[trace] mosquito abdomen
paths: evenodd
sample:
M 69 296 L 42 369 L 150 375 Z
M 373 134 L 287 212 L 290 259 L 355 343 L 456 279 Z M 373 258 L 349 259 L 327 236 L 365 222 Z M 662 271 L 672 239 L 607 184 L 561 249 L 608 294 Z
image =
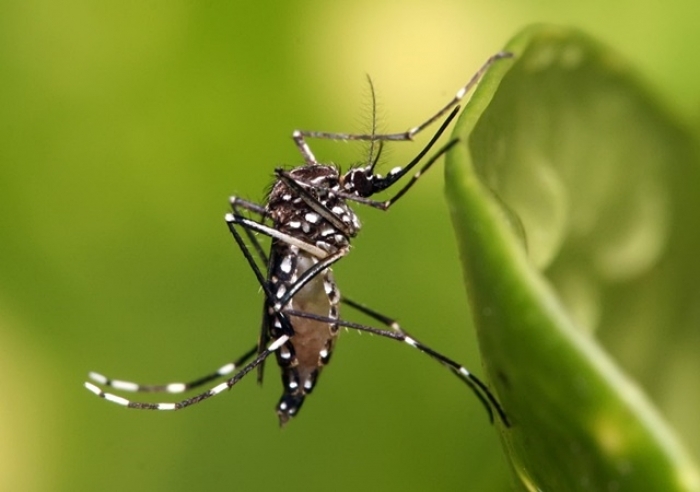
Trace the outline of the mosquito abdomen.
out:
M 283 394 L 277 406 L 277 412 L 282 425 L 298 412 L 305 398 L 313 389 L 321 370 L 329 361 L 339 329 L 336 324 L 306 318 L 289 317 L 294 334 L 280 349 L 277 354 L 278 363 L 282 371 Z M 315 276 L 294 295 L 285 307 L 297 311 L 314 314 L 327 318 L 337 319 L 339 315 L 338 308 L 340 296 L 330 269 L 326 269 L 323 273 Z M 272 292 L 281 299 L 302 274 L 317 263 L 318 259 L 306 253 L 284 244 L 276 244 L 272 246 L 278 249 L 272 257 L 278 259 L 275 265 L 271 265 L 270 277 Z M 275 320 L 271 324 L 274 338 L 281 327 L 279 321 Z

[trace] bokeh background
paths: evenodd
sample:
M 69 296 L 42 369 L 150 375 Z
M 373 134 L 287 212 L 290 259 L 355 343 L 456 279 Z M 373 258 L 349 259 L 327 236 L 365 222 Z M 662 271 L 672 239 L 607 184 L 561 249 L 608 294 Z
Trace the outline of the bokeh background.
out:
M 658 3 L 592 1 L 575 5 L 554 1 L 439 1 L 269 2 L 174 1 L 112 2 L 27 0 L 0 2 L 0 389 L 0 489 L 11 491 L 236 490 L 507 490 L 508 478 L 497 438 L 477 401 L 446 370 L 402 345 L 357 333 L 344 333 L 333 360 L 298 418 L 280 432 L 273 409 L 280 392 L 279 376 L 272 365 L 261 390 L 250 377 L 231 392 L 182 413 L 132 412 L 92 397 L 81 385 L 89 369 L 143 382 L 183 381 L 214 369 L 256 343 L 262 301 L 259 288 L 222 222 L 230 194 L 261 200 L 275 166 L 301 162 L 289 135 L 294 128 L 336 131 L 368 131 L 372 118 L 366 74 L 371 74 L 379 97 L 380 129 L 398 132 L 418 123 L 451 97 L 488 55 L 496 51 L 524 24 L 542 21 L 578 26 L 609 44 L 630 60 L 680 117 L 697 125 L 700 106 L 699 4 L 693 0 Z M 389 214 L 362 209 L 364 228 L 351 255 L 337 266 L 336 276 L 344 293 L 398 319 L 416 336 L 481 373 L 438 168 L 430 174 Z M 346 166 L 364 158 L 363 145 L 313 143 L 319 158 Z M 383 163 L 385 171 L 416 153 L 418 143 L 390 147 Z M 368 321 L 346 309 L 346 317 Z

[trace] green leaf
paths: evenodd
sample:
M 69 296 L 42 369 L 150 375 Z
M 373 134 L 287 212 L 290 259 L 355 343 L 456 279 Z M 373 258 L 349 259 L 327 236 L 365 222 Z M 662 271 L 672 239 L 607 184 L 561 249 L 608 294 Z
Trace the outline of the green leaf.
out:
M 449 155 L 446 170 L 447 193 L 462 258 L 464 274 L 486 370 L 512 425 L 500 426 L 502 442 L 518 487 L 524 490 L 589 491 L 700 490 L 700 474 L 668 425 L 619 362 L 636 375 L 655 374 L 658 388 L 660 375 L 644 367 L 668 359 L 669 338 L 697 333 L 699 315 L 688 292 L 699 272 L 692 255 L 700 249 L 697 218 L 700 177 L 695 143 L 644 88 L 626 65 L 613 53 L 578 32 L 546 26 L 531 26 L 512 40 L 506 48 L 515 58 L 497 62 L 481 81 L 455 130 L 460 142 Z M 652 376 L 647 388 L 655 388 Z

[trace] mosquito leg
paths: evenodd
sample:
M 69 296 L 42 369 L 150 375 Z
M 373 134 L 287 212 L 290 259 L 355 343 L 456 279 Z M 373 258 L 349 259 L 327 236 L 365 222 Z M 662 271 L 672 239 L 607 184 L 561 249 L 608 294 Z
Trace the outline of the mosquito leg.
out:
M 420 351 L 449 368 L 458 377 L 467 384 L 484 406 L 492 423 L 494 409 L 505 426 L 509 427 L 510 423 L 501 405 L 485 384 L 467 369 L 451 359 L 434 350 L 402 331 L 384 330 L 343 320 L 338 320 L 305 312 L 293 310 L 284 310 L 283 313 L 289 316 L 306 318 L 329 323 L 335 323 L 336 325 L 367 332 L 380 336 L 403 342 Z
M 265 292 L 267 301 L 263 306 L 263 312 L 256 350 L 258 354 L 262 354 L 270 338 L 269 331 L 269 319 L 266 314 L 268 303 L 270 302 L 269 289 L 266 282 L 260 284 Z M 263 220 L 268 216 L 265 207 L 253 202 L 248 201 L 232 195 L 229 199 L 231 208 L 235 216 L 241 216 L 240 209 L 244 209 L 250 212 L 259 215 Z M 247 247 L 235 230 L 235 227 L 229 223 L 228 225 L 233 236 L 253 270 L 259 283 L 263 277 L 262 272 L 256 263 L 250 261 L 250 255 Z M 259 258 L 264 265 L 268 265 L 269 259 L 253 231 L 249 227 L 242 226 L 249 241 L 252 245 Z M 286 316 L 278 315 L 277 317 L 284 333 L 291 335 L 295 332 Z M 264 368 L 265 364 L 261 363 L 257 369 L 257 384 L 262 385 L 264 374 Z
M 379 201 L 338 190 L 334 193 L 339 197 L 385 211 L 410 189 L 417 181 L 433 164 L 456 144 L 459 140 L 452 140 L 436 152 L 413 176 L 410 181 L 391 198 L 383 201 Z M 442 135 L 459 111 L 459 107 L 456 107 L 421 151 L 404 167 L 396 167 L 385 177 L 374 176 L 373 190 L 372 194 L 382 191 L 390 187 L 408 173 L 417 164 L 422 160 Z M 295 182 L 303 199 L 314 208 L 324 206 L 303 189 L 303 183 Z M 276 172 L 280 178 L 293 181 L 291 177 L 279 168 Z M 332 221 L 326 216 L 330 212 L 326 210 L 325 214 L 321 213 L 327 220 Z
M 329 254 L 323 250 L 293 237 L 270 228 L 259 223 L 234 214 L 226 214 L 226 220 L 230 231 L 256 277 L 265 294 L 268 303 L 273 309 L 275 313 L 269 313 L 278 319 L 283 329 L 283 333 L 290 336 L 294 336 L 294 329 L 285 315 L 280 312 L 283 306 L 302 288 L 315 277 L 347 254 L 349 249 L 342 249 L 335 253 Z M 235 224 L 239 224 L 245 229 L 249 228 L 264 233 L 271 231 L 275 233 L 271 237 L 306 250 L 320 251 L 323 259 L 304 272 L 288 290 L 280 294 L 279 290 L 274 293 L 270 290 L 270 286 L 262 271 L 255 261 L 249 249 L 236 229 Z M 261 333 L 259 349 L 261 350 L 266 339 L 264 326 Z
M 473 87 L 477 84 L 493 63 L 501 59 L 514 57 L 511 52 L 500 52 L 489 57 L 486 61 L 464 86 L 458 90 L 453 99 L 449 102 L 441 109 L 428 119 L 421 124 L 407 131 L 404 135 L 406 140 L 412 140 L 414 136 L 439 119 L 451 109 L 456 106 Z M 392 135 L 387 136 L 392 138 Z
M 333 140 L 396 141 L 411 141 L 419 133 L 439 119 L 458 104 L 471 89 L 476 85 L 492 64 L 501 59 L 513 57 L 512 53 L 500 52 L 488 58 L 488 59 L 463 87 L 459 89 L 453 98 L 442 108 L 422 123 L 401 133 L 385 134 L 355 134 L 296 130 L 293 134 L 294 141 L 308 164 L 317 163 L 306 142 L 305 138 Z
M 316 246 L 284 233 L 266 225 L 236 214 L 230 213 L 225 215 L 225 219 L 232 233 L 235 238 L 234 225 L 239 225 L 243 227 L 279 240 L 291 245 L 296 246 L 300 249 L 309 253 L 318 258 L 324 258 L 329 255 L 326 251 Z
M 130 408 L 146 410 L 177 410 L 191 406 L 211 397 L 215 396 L 232 387 L 236 384 L 251 371 L 264 362 L 267 357 L 277 350 L 289 340 L 289 336 L 283 335 L 274 341 L 251 362 L 246 365 L 237 373 L 232 377 L 207 391 L 193 397 L 178 402 L 170 403 L 151 403 L 131 401 L 119 396 L 103 391 L 95 385 L 89 382 L 85 382 L 85 387 L 94 394 L 116 404 Z
M 240 211 L 243 209 L 258 215 L 264 220 L 267 216 L 267 212 L 265 207 L 253 202 L 248 201 L 232 195 L 229 200 L 232 211 L 237 215 L 241 215 Z M 249 241 L 253 246 L 256 253 L 263 264 L 268 264 L 268 259 L 267 255 L 263 249 L 260 242 L 255 235 L 253 231 L 248 228 L 244 228 L 245 233 Z
M 232 214 L 227 214 L 226 219 L 229 229 L 241 251 L 249 264 L 254 273 L 259 284 L 264 291 L 267 302 L 272 303 L 274 298 L 273 294 L 270 289 L 269 285 L 260 268 L 255 261 L 243 239 L 236 229 L 234 225 L 236 223 L 242 224 L 244 228 L 250 223 L 260 225 L 259 223 L 246 219 L 245 222 L 234 222 L 234 219 L 244 219 L 242 217 Z M 280 323 L 284 334 L 290 336 L 294 336 L 294 330 L 287 317 L 281 314 L 277 314 Z M 263 325 L 263 330 L 258 347 L 260 356 L 264 351 L 264 344 L 267 340 Z M 257 381 L 261 382 L 261 370 Z
M 402 328 L 396 320 L 380 313 L 366 306 L 351 300 L 343 296 L 340 301 L 346 304 L 378 321 L 404 337 L 402 341 L 412 340 L 416 341 L 418 340 Z M 465 376 L 465 371 L 468 372 L 464 367 L 460 366 L 457 374 L 462 380 Z M 482 385 L 481 381 L 477 380 L 478 381 L 477 385 L 487 393 L 489 393 L 488 389 Z M 428 350 L 432 350 L 419 342 L 417 343 L 427 349 L 425 350 L 415 347 L 431 355 L 427 350 Z M 454 371 L 456 366 L 448 364 L 446 364 L 450 369 Z M 338 324 L 343 326 L 343 321 L 341 320 Z M 444 364 L 446 363 L 439 359 Z
M 386 211 L 413 186 L 424 173 L 441 157 L 455 145 L 458 143 L 458 140 L 452 140 L 443 147 L 422 166 L 400 190 L 391 198 L 381 203 L 379 208 Z M 408 165 L 405 169 L 406 170 L 410 169 Z M 400 175 L 404 173 L 396 173 Z
M 341 299 L 341 303 L 345 304 L 370 317 L 378 321 L 391 329 L 401 333 L 406 333 L 401 328 L 398 322 L 394 319 L 384 315 L 362 304 L 356 302 L 342 295 Z
M 257 345 L 236 360 L 222 366 L 218 370 L 207 375 L 186 383 L 176 382 L 160 385 L 150 385 L 109 378 L 99 373 L 93 372 L 89 372 L 89 379 L 98 384 L 118 390 L 132 392 L 169 393 L 174 394 L 187 392 L 219 378 L 231 374 L 252 357 L 257 351 Z
M 264 206 L 241 198 L 236 196 L 230 196 L 229 201 L 230 205 L 234 211 L 238 211 L 239 208 L 247 210 L 256 214 L 263 218 L 267 218 L 267 212 Z

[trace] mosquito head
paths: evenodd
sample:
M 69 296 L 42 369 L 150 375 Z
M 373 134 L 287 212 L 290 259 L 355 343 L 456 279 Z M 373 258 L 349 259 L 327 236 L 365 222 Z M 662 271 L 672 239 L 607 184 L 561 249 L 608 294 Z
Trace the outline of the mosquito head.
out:
M 365 198 L 369 197 L 388 188 L 404 175 L 404 168 L 400 167 L 396 167 L 390 171 L 386 177 L 379 174 L 373 174 L 374 165 L 351 169 L 342 178 L 342 185 L 343 191 Z
M 356 195 L 362 197 L 368 197 L 372 195 L 376 192 L 374 184 L 375 176 L 372 171 L 372 166 L 367 166 L 365 167 L 353 168 L 343 175 L 342 180 L 342 188 L 344 192 Z

